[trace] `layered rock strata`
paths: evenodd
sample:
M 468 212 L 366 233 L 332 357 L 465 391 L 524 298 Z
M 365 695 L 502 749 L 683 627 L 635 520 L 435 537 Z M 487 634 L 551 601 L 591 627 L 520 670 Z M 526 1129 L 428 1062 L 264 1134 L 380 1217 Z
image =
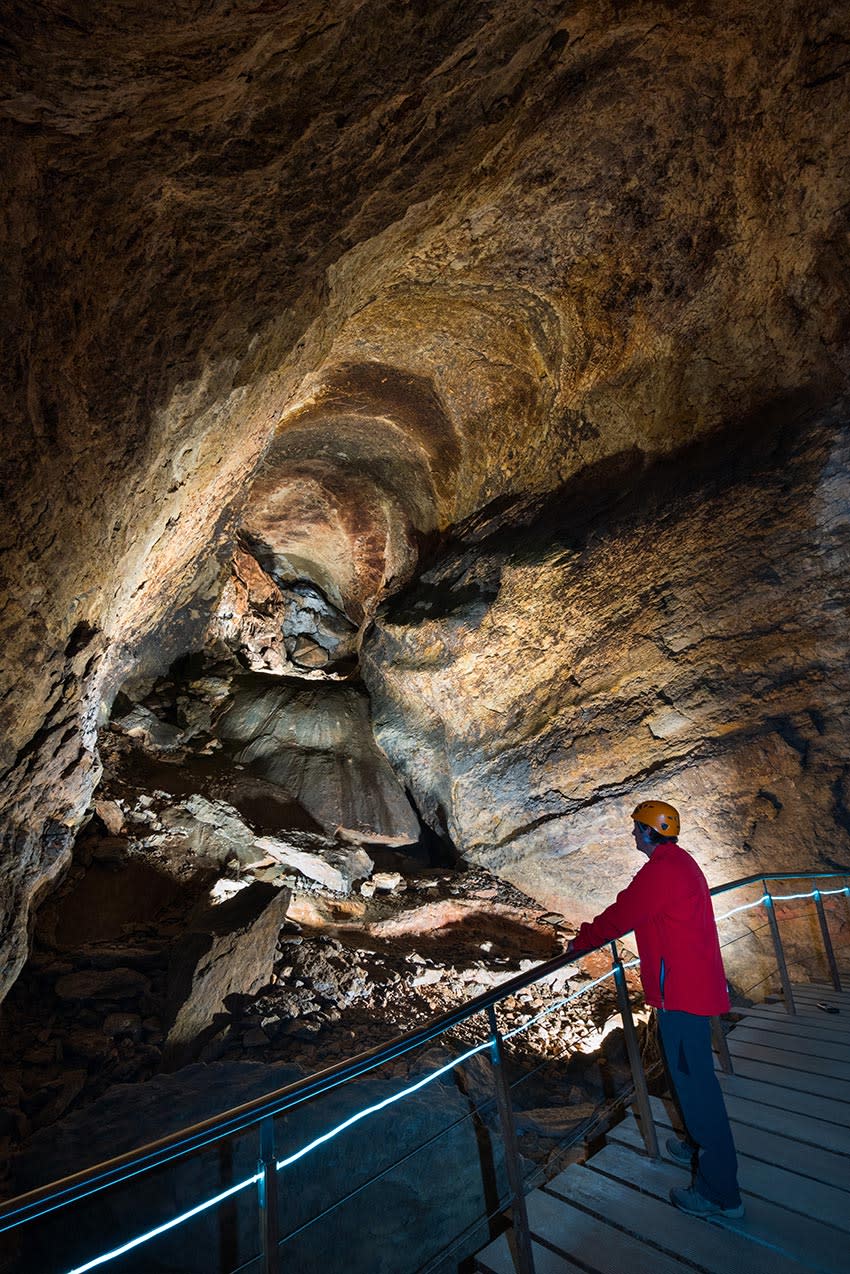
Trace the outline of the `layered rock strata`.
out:
M 385 0 L 343 0 L 330 14 L 320 6 L 100 5 L 70 12 L 49 2 L 9 8 L 3 28 L 4 334 L 3 600 L 0 746 L 3 989 L 25 959 L 29 906 L 64 867 L 97 778 L 95 728 L 115 690 L 133 664 L 162 667 L 197 640 L 219 593 L 242 507 L 248 541 L 284 582 L 314 586 L 357 627 L 385 593 L 412 575 L 422 540 L 500 496 L 550 490 L 586 466 L 632 447 L 647 455 L 666 452 L 786 392 L 829 395 L 847 376 L 847 6 L 820 0 L 777 13 L 749 0 L 724 0 L 712 8 L 541 3 L 399 5 Z
M 789 418 L 785 432 L 771 428 L 756 451 L 728 437 L 656 469 L 624 464 L 620 474 L 570 484 L 554 498 L 460 528 L 456 541 L 413 588 L 381 609 L 362 653 L 378 739 L 432 824 L 446 828 L 466 856 L 498 872 L 540 901 L 578 919 L 608 902 L 639 865 L 628 834 L 630 811 L 640 798 L 660 795 L 683 811 L 682 842 L 697 855 L 714 884 L 762 870 L 850 868 L 848 620 L 850 565 L 850 433 L 842 410 L 815 425 Z

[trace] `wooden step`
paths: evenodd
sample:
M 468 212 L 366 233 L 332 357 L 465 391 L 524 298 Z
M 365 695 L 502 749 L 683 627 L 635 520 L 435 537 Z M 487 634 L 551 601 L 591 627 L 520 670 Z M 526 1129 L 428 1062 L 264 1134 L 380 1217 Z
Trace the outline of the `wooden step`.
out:
M 822 1094 L 833 1100 L 850 1103 L 850 1081 L 825 1077 L 803 1072 L 775 1061 L 767 1061 L 737 1055 L 733 1060 L 735 1075 L 772 1084 L 796 1088 L 802 1092 L 806 1092 L 816 1096 Z
M 753 1226 L 744 1219 L 717 1224 L 689 1216 L 677 1210 L 669 1201 L 670 1187 L 683 1184 L 681 1171 L 658 1165 L 656 1172 L 648 1172 L 652 1162 L 619 1147 L 620 1163 L 613 1163 L 610 1156 L 605 1159 L 605 1170 L 597 1170 L 597 1155 L 587 1166 L 573 1165 L 548 1184 L 549 1191 L 614 1222 L 648 1243 L 653 1243 L 713 1274 L 727 1274 L 730 1269 L 746 1269 L 749 1274 L 798 1274 L 806 1268 L 795 1255 L 785 1251 L 769 1250 L 752 1243 Z M 622 1169 L 624 1175 L 610 1171 L 611 1167 Z
M 576 1266 L 585 1274 L 684 1274 L 693 1274 L 693 1267 L 623 1231 L 613 1224 L 543 1190 L 535 1190 L 525 1198 L 533 1239 L 562 1257 L 572 1258 Z M 505 1264 L 506 1255 L 510 1261 L 507 1237 L 503 1235 L 476 1257 L 479 1269 L 489 1271 L 498 1267 L 499 1274 L 506 1270 L 513 1274 L 513 1267 Z
M 846 1274 L 848 1266 L 848 1233 L 788 1208 L 784 1200 L 779 1201 L 742 1189 L 746 1211 L 745 1217 L 737 1220 L 720 1220 L 711 1223 L 711 1231 L 730 1231 L 765 1245 L 755 1250 L 753 1267 L 742 1261 L 740 1266 L 754 1271 L 767 1262 L 767 1269 L 773 1269 L 771 1248 L 778 1248 L 785 1256 L 804 1263 L 810 1262 L 833 1274 Z M 666 1199 L 672 1186 L 687 1184 L 687 1175 L 681 1167 L 665 1161 L 652 1161 L 638 1153 L 621 1145 L 609 1144 L 589 1162 L 588 1168 L 606 1174 L 658 1198 Z
M 826 1097 L 787 1086 L 773 1084 L 769 1079 L 753 1079 L 738 1074 L 730 1075 L 718 1070 L 718 1078 L 725 1095 L 737 1097 L 829 1122 L 846 1129 L 850 1129 L 850 1106 L 847 1102 Z
M 836 1184 L 820 1182 L 807 1176 L 800 1176 L 791 1169 L 777 1166 L 743 1153 L 738 1147 L 738 1185 L 745 1194 L 756 1196 L 840 1229 L 850 1235 L 850 1209 L 847 1192 Z M 643 1139 L 634 1116 L 629 1116 L 608 1133 L 608 1143 L 623 1146 L 639 1153 L 644 1151 Z M 660 1147 L 664 1153 L 664 1141 L 674 1131 L 667 1115 L 663 1120 L 656 1116 L 656 1125 Z M 686 1170 L 679 1167 L 680 1181 L 687 1181 Z M 849 1253 L 850 1238 L 847 1239 Z
M 516 1274 L 518 1267 L 512 1249 L 510 1236 L 506 1234 L 495 1240 L 476 1256 L 476 1269 L 484 1274 Z M 586 1271 L 560 1254 L 532 1239 L 532 1252 L 535 1274 L 586 1274 Z
M 847 1043 L 850 1039 L 850 1014 L 845 1018 L 842 1014 L 830 1015 L 816 1008 L 809 1009 L 799 1006 L 797 1014 L 789 1015 L 783 1007 L 771 1007 L 747 1009 L 741 1022 L 732 1026 L 732 1030 L 736 1030 L 738 1025 L 758 1026 L 767 1029 L 776 1029 L 804 1035 L 816 1029 L 819 1035 L 823 1030 L 825 1037 L 839 1043 Z
M 807 1034 L 786 1028 L 784 1023 L 766 1025 L 741 1022 L 727 1036 L 731 1052 L 733 1040 L 737 1045 L 744 1042 L 769 1045 L 791 1054 L 825 1060 L 833 1060 L 846 1065 L 850 1070 L 850 1041 L 836 1041 L 828 1036 L 826 1031 L 811 1031 Z
M 761 1061 L 795 1070 L 802 1076 L 812 1075 L 823 1078 L 831 1078 L 850 1083 L 850 1060 L 821 1059 L 808 1055 L 791 1053 L 782 1048 L 742 1039 L 736 1040 L 734 1031 L 727 1036 L 729 1050 L 735 1067 L 737 1058 Z

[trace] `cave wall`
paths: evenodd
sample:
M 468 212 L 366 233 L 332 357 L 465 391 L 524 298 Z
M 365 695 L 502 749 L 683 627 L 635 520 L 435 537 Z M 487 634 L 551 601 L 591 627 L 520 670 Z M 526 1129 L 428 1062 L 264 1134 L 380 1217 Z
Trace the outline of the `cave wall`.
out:
M 627 451 L 663 455 L 788 395 L 806 403 L 830 401 L 847 380 L 847 7 L 825 0 L 766 8 L 740 0 L 709 5 L 343 1 L 332 7 L 197 2 L 9 5 L 3 15 L 3 401 L 0 781 L 3 821 L 1 940 L 9 979 L 24 959 L 28 904 L 62 867 L 97 778 L 96 727 L 120 677 L 141 660 L 163 662 L 198 639 L 220 589 L 237 529 L 290 575 L 310 578 L 358 624 L 416 572 L 418 553 L 446 528 L 497 498 L 551 491 L 585 468 Z
M 764 420 L 745 445 L 726 436 L 654 467 L 624 459 L 619 471 L 584 476 L 553 496 L 460 528 L 453 546 L 411 588 L 382 607 L 364 647 L 363 660 L 378 740 L 432 821 L 442 824 L 464 851 L 554 910 L 585 919 L 610 900 L 640 865 L 629 831 L 631 811 L 640 799 L 660 797 L 680 807 L 683 844 L 695 853 L 713 885 L 761 871 L 850 869 L 850 769 L 846 748 L 850 715 L 848 664 L 850 571 L 850 418 L 846 406 L 813 420 L 787 414 L 784 425 Z M 600 509 L 600 483 L 610 492 Z

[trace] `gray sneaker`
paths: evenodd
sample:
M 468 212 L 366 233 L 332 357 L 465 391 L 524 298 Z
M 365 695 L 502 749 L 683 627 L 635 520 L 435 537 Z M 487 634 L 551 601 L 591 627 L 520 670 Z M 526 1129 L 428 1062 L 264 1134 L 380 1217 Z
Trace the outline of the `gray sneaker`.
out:
M 667 1138 L 666 1145 L 666 1150 L 668 1155 L 678 1164 L 685 1167 L 691 1168 L 693 1164 L 693 1160 L 695 1151 L 689 1144 L 675 1137 Z
M 743 1217 L 745 1211 L 743 1202 L 731 1207 L 723 1207 L 706 1198 L 695 1189 L 673 1188 L 670 1192 L 671 1202 L 680 1210 L 691 1215 L 707 1218 L 716 1217 L 735 1219 Z

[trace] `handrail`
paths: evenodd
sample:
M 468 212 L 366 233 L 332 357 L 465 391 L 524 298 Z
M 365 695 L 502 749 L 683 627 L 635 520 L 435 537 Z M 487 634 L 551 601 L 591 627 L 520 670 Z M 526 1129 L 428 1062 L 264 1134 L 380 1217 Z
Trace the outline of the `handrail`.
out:
M 552 974 L 567 965 L 610 945 L 606 942 L 575 955 L 562 954 L 504 982 L 456 1008 L 431 1019 L 422 1026 L 286 1086 L 179 1131 L 0 1204 L 0 1234 L 47 1213 L 73 1204 L 112 1185 L 163 1165 L 277 1115 L 395 1059 Z M 762 872 L 711 888 L 712 897 L 747 885 L 772 880 L 803 880 L 848 878 L 850 872 Z M 839 890 L 850 897 L 850 887 Z

